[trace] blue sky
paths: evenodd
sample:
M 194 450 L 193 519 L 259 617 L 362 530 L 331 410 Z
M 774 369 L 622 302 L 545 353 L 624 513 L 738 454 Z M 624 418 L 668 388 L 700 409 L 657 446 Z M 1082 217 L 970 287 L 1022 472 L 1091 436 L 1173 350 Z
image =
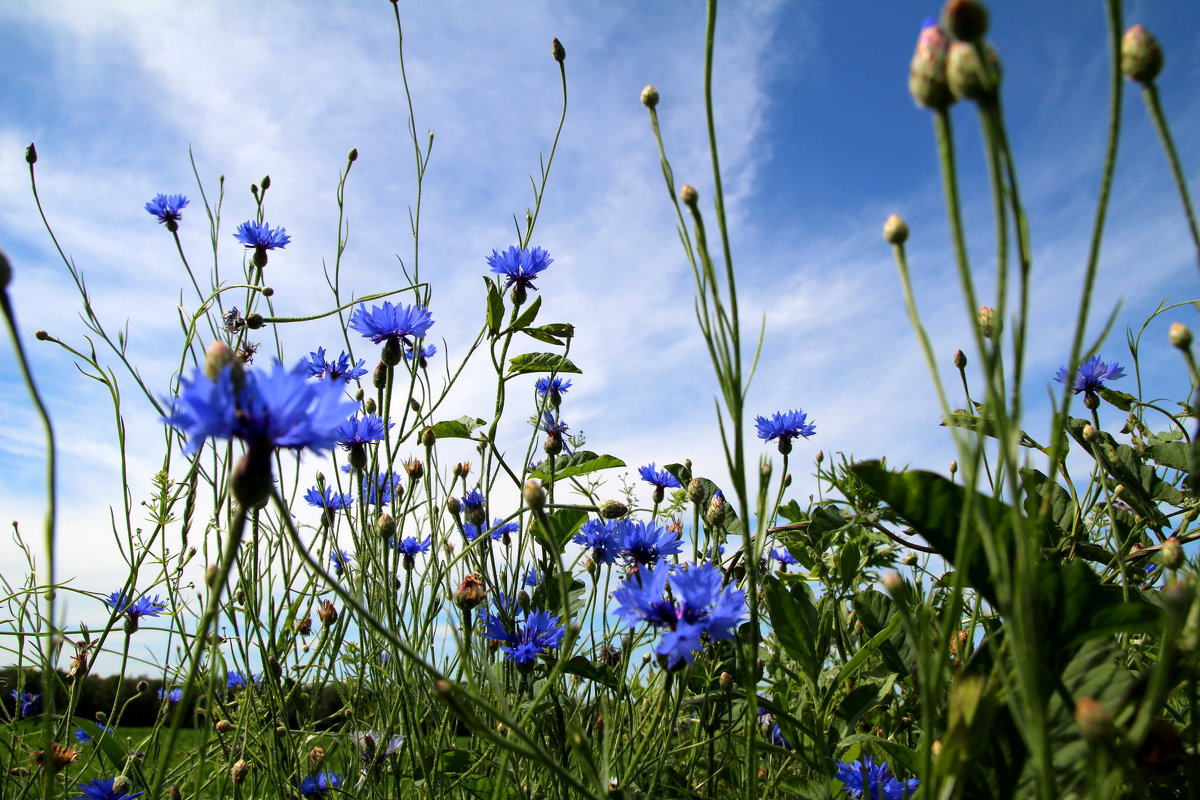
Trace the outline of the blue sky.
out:
M 111 407 L 103 388 L 78 374 L 66 353 L 31 336 L 39 327 L 82 347 L 80 304 L 36 216 L 21 155 L 36 141 L 41 195 L 61 241 L 84 274 L 100 317 L 114 330 L 128 321 L 131 357 L 151 384 L 167 391 L 179 333 L 174 307 L 186 280 L 168 236 L 141 207 L 157 191 L 192 196 L 180 233 L 194 264 L 212 254 L 187 153 L 190 146 L 208 192 L 227 177 L 220 257 L 228 270 L 242 259 L 231 232 L 253 212 L 249 184 L 271 175 L 268 221 L 286 226 L 295 241 L 267 267 L 281 313 L 300 315 L 328 308 L 320 273 L 336 244 L 335 184 L 349 147 L 361 152 L 346 193 L 350 235 L 343 274 L 346 290 L 363 294 L 402 286 L 395 255 L 409 259 L 413 169 L 389 3 L 225 2 L 186 5 L 9 3 L 0 8 L 0 53 L 7 89 L 0 97 L 0 241 L 17 273 L 11 287 L 23 333 L 62 442 L 61 572 L 84 590 L 110 592 L 120 574 L 106 509 L 119 502 Z M 691 309 L 692 277 L 679 247 L 639 91 L 653 82 L 676 178 L 699 187 L 702 208 L 712 208 L 702 111 L 703 8 L 700 3 L 401 4 L 417 131 L 437 131 L 423 200 L 422 275 L 433 282 L 434 342 L 459 359 L 482 322 L 484 257 L 512 243 L 512 219 L 530 203 L 529 182 L 558 122 L 558 72 L 548 53 L 552 35 L 566 45 L 570 107 L 535 238 L 556 260 L 540 282 L 544 319 L 576 324 L 572 358 L 581 368 L 563 416 L 596 449 L 636 465 L 694 459 L 698 472 L 720 480 L 723 470 L 712 408 L 715 387 Z M 936 3 L 726 3 L 719 18 L 716 94 L 718 126 L 744 321 L 766 320 L 763 360 L 749 397 L 752 415 L 803 407 L 819 429 L 793 456 L 794 494 L 802 503 L 816 489 L 806 465 L 818 448 L 943 470 L 954 453 L 904 310 L 892 256 L 878 231 L 890 212 L 907 218 L 916 293 L 948 381 L 954 349 L 967 346 L 967 319 L 953 270 L 929 113 L 915 108 L 906 90 L 907 65 L 922 21 Z M 1046 387 L 1068 352 L 1104 143 L 1107 61 L 1102 4 L 996 3 L 991 37 L 1003 57 L 1005 110 L 1031 222 L 1035 270 L 1027 429 L 1044 439 Z M 1093 317 L 1123 308 L 1103 355 L 1125 360 L 1124 333 L 1163 300 L 1197 297 L 1197 267 L 1164 157 L 1134 86 L 1127 85 L 1123 141 Z M 1156 31 L 1168 56 L 1159 88 L 1192 183 L 1200 151 L 1200 6 L 1174 2 L 1127 3 L 1125 18 Z M 0 431 L 0 506 L 32 536 L 42 523 L 40 432 L 4 339 L 0 395 L 9 422 Z M 987 186 L 973 107 L 954 109 L 972 254 L 985 288 L 993 246 Z M 122 374 L 135 503 L 145 497 L 160 457 L 161 425 Z M 1174 318 L 1198 328 L 1191 311 L 1161 316 L 1146 334 L 1142 365 L 1157 396 L 1183 397 L 1187 378 L 1164 333 Z M 492 390 L 481 362 L 449 399 L 446 416 L 488 415 Z M 336 329 L 320 324 L 283 332 L 289 359 L 341 342 Z M 11 582 L 25 570 L 15 546 L 0 543 L 0 570 Z M 508 433 L 515 451 L 528 411 L 517 406 Z M 72 602 L 68 619 L 86 615 Z

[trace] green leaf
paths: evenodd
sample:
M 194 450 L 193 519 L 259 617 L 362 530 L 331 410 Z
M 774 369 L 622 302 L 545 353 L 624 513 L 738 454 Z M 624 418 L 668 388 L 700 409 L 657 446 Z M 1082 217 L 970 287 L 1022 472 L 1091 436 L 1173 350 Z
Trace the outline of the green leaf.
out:
M 438 439 L 449 438 L 460 438 L 471 439 L 475 430 L 487 424 L 483 419 L 466 416 L 456 419 L 435 423 L 431 428 Z
M 546 516 L 551 538 L 547 540 L 547 531 L 539 520 L 530 525 L 529 529 L 538 541 L 561 552 L 566 543 L 577 533 L 587 520 L 588 514 L 585 510 L 574 508 L 559 509 Z
M 532 594 L 531 601 L 533 607 L 549 611 L 556 615 L 561 615 L 563 607 L 562 585 L 559 576 L 556 574 L 537 586 Z M 582 607 L 584 594 L 586 590 L 585 584 L 573 575 L 567 575 L 567 607 L 569 616 L 573 616 Z
M 588 451 L 577 451 L 569 456 L 555 456 L 553 463 L 554 468 L 553 479 L 557 480 L 570 478 L 604 469 L 626 466 L 625 462 L 611 455 L 601 455 Z M 550 459 L 548 458 L 531 473 L 528 477 L 547 481 L 551 479 L 550 468 Z
M 839 671 L 832 682 L 827 688 L 825 697 L 821 705 L 821 719 L 828 719 L 829 708 L 834 698 L 840 694 L 840 688 L 847 679 L 861 668 L 866 662 L 893 634 L 901 626 L 902 620 L 900 616 L 896 615 L 888 622 L 886 626 L 865 643 L 846 663 Z
M 530 353 L 514 357 L 510 362 L 508 376 L 530 373 L 546 372 L 551 373 L 583 373 L 580 369 L 564 356 L 551 353 Z
M 1189 446 L 1183 442 L 1176 441 L 1152 444 L 1146 448 L 1146 453 L 1150 459 L 1165 467 L 1187 473 L 1191 471 Z
M 779 579 L 768 575 L 764 580 L 765 600 L 772 629 L 779 644 L 785 652 L 799 663 L 804 673 L 815 689 L 825 654 L 817 649 L 817 639 L 819 622 L 816 605 L 811 589 L 804 583 L 796 583 L 789 591 Z
M 1133 407 L 1137 401 L 1133 396 L 1123 392 L 1105 387 L 1099 388 L 1099 395 L 1105 400 L 1122 411 L 1129 412 Z
M 993 438 L 1000 439 L 994 416 L 987 413 L 985 407 L 981 404 L 977 404 L 980 413 L 976 414 L 964 409 L 957 409 L 949 413 L 940 424 L 944 426 L 963 428 Z M 1023 431 L 1020 432 L 1019 444 L 1024 447 L 1033 448 L 1046 454 L 1047 450 Z
M 547 344 L 559 346 L 565 346 L 565 342 L 561 339 L 549 334 L 538 328 L 523 328 L 522 332 L 537 340 Z
M 540 309 L 542 302 L 542 298 L 539 294 L 534 300 L 517 318 L 508 330 L 518 330 L 527 327 L 533 323 Z
M 724 533 L 725 539 L 732 536 L 743 537 L 746 529 L 744 524 L 737 516 L 732 503 L 727 503 L 725 517 L 718 529 Z M 701 511 L 702 516 L 711 503 L 713 497 L 719 489 L 716 484 L 707 478 L 699 477 L 700 484 L 699 499 L 696 503 Z M 691 469 L 681 464 L 675 463 L 666 465 L 664 469 L 678 479 L 685 489 L 689 489 L 689 485 L 695 477 L 692 473 Z
M 550 335 L 560 338 L 569 339 L 574 337 L 575 333 L 574 325 L 567 323 L 548 323 L 536 329 Z
M 562 671 L 567 674 L 574 675 L 596 682 L 608 688 L 617 689 L 620 685 L 620 681 L 609 667 L 597 665 L 583 655 L 576 655 L 562 664 Z
M 895 603 L 890 597 L 876 590 L 865 590 L 852 597 L 852 605 L 858 618 L 868 636 L 874 636 L 889 626 L 898 613 Z M 906 678 L 910 676 L 917 663 L 917 658 L 904 629 L 896 629 L 889 639 L 880 644 L 879 651 L 885 665 L 892 671 Z
M 488 288 L 487 297 L 487 307 L 486 322 L 490 336 L 494 338 L 499 335 L 504 313 L 503 297 L 496 284 L 485 276 L 485 282 Z

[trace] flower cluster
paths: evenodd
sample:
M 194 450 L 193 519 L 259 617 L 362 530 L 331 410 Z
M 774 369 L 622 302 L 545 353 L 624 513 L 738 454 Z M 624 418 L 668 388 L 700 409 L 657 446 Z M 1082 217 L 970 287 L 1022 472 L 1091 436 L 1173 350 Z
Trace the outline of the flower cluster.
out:
M 500 540 L 515 533 L 519 530 L 519 523 L 514 521 L 506 523 L 501 518 L 494 518 L 491 526 L 481 525 L 474 525 L 469 523 L 463 524 L 463 533 L 468 542 L 473 542 L 482 535 L 486 535 L 493 540 Z
M 407 306 L 384 301 L 382 305 L 374 307 L 368 312 L 363 302 L 352 314 L 347 326 L 377 344 L 385 344 L 380 359 L 388 366 L 394 366 L 399 363 L 403 347 L 414 348 L 417 340 L 425 336 L 434 321 L 427 307 L 416 305 Z
M 317 351 L 311 352 L 308 358 L 300 363 L 309 370 L 310 377 L 337 382 L 346 383 L 356 380 L 367 374 L 368 370 L 364 367 L 365 361 L 361 359 L 353 364 L 351 356 L 343 351 L 334 362 L 327 359 L 324 347 L 319 347 Z
M 328 771 L 324 771 L 314 776 L 305 777 L 300 783 L 300 794 L 305 797 L 325 797 L 326 793 L 340 788 L 343 782 L 343 776 Z
M 693 662 L 693 653 L 702 647 L 701 636 L 713 639 L 730 639 L 745 610 L 745 591 L 723 584 L 723 572 L 708 562 L 673 570 L 665 566 L 641 568 L 612 594 L 618 605 L 616 613 L 630 625 L 646 622 L 666 629 L 656 652 L 663 657 L 667 670 L 675 670 Z
M 621 533 L 618 521 L 614 520 L 589 519 L 583 526 L 580 533 L 575 535 L 571 541 L 591 550 L 591 557 L 598 564 L 614 564 L 621 554 Z
M 634 520 L 622 520 L 617 523 L 620 549 L 627 559 L 640 565 L 653 566 L 668 556 L 679 554 L 683 545 L 678 535 L 652 521 Z
M 835 777 L 843 783 L 843 789 L 850 797 L 868 800 L 904 800 L 913 796 L 919 784 L 917 778 L 901 781 L 890 774 L 887 762 L 876 765 L 870 755 L 863 759 L 838 765 Z
M 343 510 L 351 506 L 353 502 L 353 496 L 348 493 L 335 492 L 331 487 L 327 486 L 321 488 L 314 486 L 308 489 L 304 496 L 306 503 L 311 506 L 323 509 L 327 513 Z

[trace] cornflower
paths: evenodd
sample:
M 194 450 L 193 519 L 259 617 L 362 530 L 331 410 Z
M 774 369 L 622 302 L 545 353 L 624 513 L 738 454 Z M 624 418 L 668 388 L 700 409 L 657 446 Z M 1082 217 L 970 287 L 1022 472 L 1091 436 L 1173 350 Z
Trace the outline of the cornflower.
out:
M 652 498 L 655 504 L 661 503 L 665 496 L 665 489 L 670 488 L 678 489 L 682 487 L 678 479 L 665 469 L 656 471 L 655 465 L 652 461 L 650 464 L 640 467 L 639 472 L 642 479 L 654 487 Z
M 1126 375 L 1123 368 L 1117 361 L 1111 364 L 1101 361 L 1100 356 L 1096 355 L 1086 361 L 1075 371 L 1071 387 L 1075 394 L 1084 393 L 1084 406 L 1092 410 L 1099 407 L 1098 391 L 1105 388 L 1104 381 L 1120 379 Z M 1055 378 L 1057 382 L 1066 384 L 1071 378 L 1066 367 L 1060 366 Z
M 365 360 L 361 359 L 355 364 L 349 354 L 342 352 L 336 360 L 331 361 L 326 358 L 326 350 L 320 346 L 317 351 L 310 352 L 309 358 L 301 362 L 310 372 L 310 377 L 345 383 L 355 380 L 367 374 L 368 370 L 364 366 Z
M 144 596 L 134 601 L 130 600 L 123 592 L 118 591 L 113 593 L 102 600 L 112 608 L 116 614 L 125 614 L 126 618 L 125 629 L 126 633 L 132 633 L 138 630 L 140 620 L 143 616 L 158 617 L 166 610 L 166 606 L 156 594 L 153 598 Z
M 167 195 L 159 193 L 144 205 L 145 210 L 157 218 L 160 224 L 165 224 L 169 231 L 174 232 L 178 230 L 178 223 L 181 219 L 182 209 L 188 205 L 188 199 L 183 195 Z
M 283 227 L 273 229 L 265 222 L 259 222 L 248 220 L 240 224 L 233 236 L 248 249 L 253 249 L 252 263 L 261 270 L 268 262 L 267 250 L 282 249 L 292 240 Z
M 564 638 L 565 632 L 557 617 L 551 615 L 549 611 L 538 610 L 528 614 L 524 619 L 514 619 L 511 625 L 506 625 L 501 616 L 486 614 L 486 637 L 501 643 L 501 649 L 506 653 L 506 660 L 514 661 L 518 670 L 524 672 L 532 670 L 537 656 L 559 646 Z
M 37 712 L 37 703 L 41 696 L 41 693 L 19 692 L 15 689 L 11 691 L 10 696 L 14 699 L 18 718 L 25 718 Z
M 535 383 L 535 391 L 544 398 L 547 398 L 552 407 L 557 408 L 561 405 L 562 397 L 572 385 L 570 380 L 565 380 L 559 377 L 542 377 Z
M 916 778 L 902 781 L 891 775 L 887 762 L 876 765 L 870 755 L 860 760 L 839 763 L 835 777 L 844 784 L 842 788 L 850 797 L 871 800 L 902 800 L 913 796 L 920 783 Z
M 156 693 L 160 700 L 165 700 L 171 703 L 177 703 L 182 699 L 183 693 L 183 688 L 172 688 L 168 690 L 161 687 Z
M 480 525 L 464 524 L 463 532 L 468 542 L 472 542 L 480 536 L 486 533 L 491 540 L 500 540 L 519 531 L 519 523 L 515 522 L 504 523 L 501 518 L 494 518 L 490 527 Z
M 614 520 L 589 519 L 583 526 L 580 533 L 575 535 L 571 541 L 591 549 L 591 557 L 597 563 L 610 565 L 615 563 L 621 552 L 621 530 L 618 522 Z
M 352 314 L 347 326 L 377 344 L 384 343 L 380 359 L 388 366 L 395 366 L 400 360 L 403 347 L 415 347 L 417 339 L 424 337 L 434 322 L 427 307 L 416 305 L 407 306 L 384 301 L 382 305 L 374 307 L 368 312 L 363 302 Z
M 515 246 L 509 246 L 507 250 L 500 252 L 493 250 L 493 254 L 486 259 L 493 273 L 504 276 L 505 280 L 505 291 L 511 287 L 514 304 L 521 305 L 525 301 L 528 289 L 536 289 L 533 280 L 553 262 L 546 251 L 539 247 L 518 250 Z
M 620 548 L 628 559 L 642 565 L 653 566 L 670 555 L 678 554 L 683 546 L 678 536 L 651 521 L 635 520 L 622 520 L 617 524 Z
M 563 435 L 569 428 L 567 424 L 550 412 L 544 411 L 539 429 L 546 433 L 547 437 L 542 447 L 547 454 L 553 456 L 565 451 L 569 456 L 572 450 L 566 445 Z
M 344 570 L 348 568 L 350 563 L 354 559 L 346 550 L 336 549 L 330 552 L 330 562 L 333 567 L 336 574 L 340 576 Z
M 792 450 L 792 441 L 798 437 L 810 438 L 815 432 L 815 423 L 807 421 L 807 414 L 800 410 L 794 410 L 783 413 L 775 412 L 770 419 L 760 416 L 756 417 L 756 424 L 759 438 L 767 442 L 775 439 L 779 440 L 778 448 L 781 454 L 787 455 Z
M 143 792 L 138 792 L 130 794 L 114 788 L 116 777 L 110 778 L 97 778 L 86 784 L 79 784 L 79 790 L 83 793 L 76 797 L 76 800 L 130 800 L 142 796 Z
M 323 771 L 317 775 L 306 777 L 301 781 L 300 790 L 302 796 L 309 797 L 325 797 L 326 793 L 332 790 L 340 788 L 343 782 L 342 776 L 328 771 Z
M 334 430 L 338 444 L 347 451 L 350 465 L 357 470 L 364 470 L 367 466 L 368 461 L 366 445 L 383 439 L 387 429 L 394 427 L 394 423 L 385 424 L 379 415 L 369 414 L 360 418 L 357 415 L 346 420 Z
M 397 543 L 394 538 L 390 540 L 390 544 L 403 555 L 403 564 L 406 569 L 412 569 L 415 564 L 415 556 L 426 553 L 430 550 L 432 541 L 431 537 L 420 540 L 413 536 L 409 536 Z

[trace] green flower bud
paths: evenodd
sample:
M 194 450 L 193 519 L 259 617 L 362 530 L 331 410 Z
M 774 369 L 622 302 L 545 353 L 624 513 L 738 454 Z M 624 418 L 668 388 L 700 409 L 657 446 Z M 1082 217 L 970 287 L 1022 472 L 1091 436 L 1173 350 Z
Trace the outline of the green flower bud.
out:
M 986 7 L 977 0 L 949 0 L 943 8 L 942 19 L 942 24 L 954 39 L 964 42 L 972 42 L 984 36 L 988 28 L 988 12 Z
M 956 41 L 950 45 L 947 61 L 947 78 L 949 87 L 956 98 L 984 102 L 993 100 L 997 92 L 1001 70 L 998 52 L 989 42 L 982 45 L 989 62 L 990 76 L 980 63 L 974 46 L 962 41 Z
M 968 362 L 967 358 L 961 349 L 957 349 L 954 355 L 953 362 L 956 369 L 960 370 L 964 370 Z
M 720 526 L 726 517 L 727 511 L 727 503 L 722 493 L 718 491 L 713 496 L 710 502 L 704 518 L 706 523 L 712 527 Z
M 557 38 L 552 38 L 552 56 L 556 62 L 561 63 L 565 61 L 566 53 L 565 49 L 561 43 Z
M 660 98 L 658 90 L 653 85 L 647 85 L 641 92 L 641 103 L 648 108 L 656 108 Z
M 546 492 L 543 487 L 541 482 L 535 479 L 530 479 L 525 482 L 523 489 L 523 498 L 527 506 L 535 510 L 539 510 L 544 508 L 547 498 Z
M 252 330 L 260 329 L 264 327 L 265 321 L 262 314 L 255 312 L 246 317 L 246 323 L 248 328 Z
M 1176 570 L 1183 566 L 1185 559 L 1182 545 L 1177 537 L 1171 536 L 1164 541 L 1161 547 L 1161 556 L 1163 565 L 1167 568 L 1172 570 Z
M 427 427 L 422 432 L 420 438 L 420 442 L 425 448 L 430 448 L 437 442 L 437 437 L 432 427 Z
M 944 31 L 936 24 L 930 24 L 922 30 L 910 65 L 909 86 L 910 93 L 918 106 L 935 110 L 945 109 L 952 105 L 955 99 L 949 87 L 947 77 L 947 59 L 950 41 Z
M 629 510 L 625 504 L 615 500 L 608 500 L 603 502 L 599 506 L 599 515 L 605 519 L 618 519 L 627 515 Z
M 1190 349 L 1193 342 L 1193 336 L 1189 328 L 1180 322 L 1173 322 L 1170 327 L 1168 336 L 1170 344 L 1174 347 L 1186 351 Z
M 1162 49 L 1156 38 L 1141 24 L 1130 27 L 1124 34 L 1121 44 L 1121 70 L 1129 78 L 1145 85 L 1151 84 L 1161 71 L 1164 61 Z
M 698 202 L 698 193 L 696 189 L 689 184 L 684 184 L 680 190 L 680 197 L 685 206 L 694 209 Z
M 895 245 L 901 245 L 905 243 L 909 235 L 909 230 L 905 221 L 898 215 L 892 214 L 885 221 L 883 228 L 883 238 L 889 243 Z
M 364 402 L 364 412 L 369 415 L 375 414 L 377 410 L 377 404 L 375 398 L 366 398 Z
M 348 153 L 348 163 L 354 163 L 358 158 L 358 152 L 357 148 L 351 148 Z
M 11 265 L 6 255 L 0 250 L 0 291 L 4 290 L 11 281 L 12 275 L 12 270 Z
M 36 164 L 38 158 L 36 148 L 34 143 L 32 143 L 26 148 L 25 155 L 25 160 L 30 165 Z

